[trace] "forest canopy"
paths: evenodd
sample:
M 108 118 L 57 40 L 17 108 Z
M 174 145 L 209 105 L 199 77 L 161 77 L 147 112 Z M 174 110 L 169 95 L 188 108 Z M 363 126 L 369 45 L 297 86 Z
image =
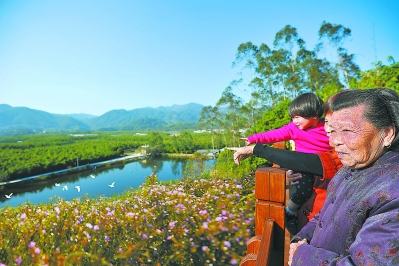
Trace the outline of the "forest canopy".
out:
M 203 107 L 199 121 L 199 128 L 211 131 L 213 142 L 217 143 L 221 137 L 226 145 L 240 146 L 239 131 L 249 134 L 280 127 L 290 121 L 287 109 L 290 101 L 300 94 L 307 92 L 314 92 L 324 100 L 339 91 L 350 88 L 359 89 L 378 87 L 386 87 L 391 88 L 399 92 L 399 65 L 392 56 L 388 58 L 389 65 L 385 65 L 380 61 L 375 63 L 374 68 L 362 72 L 355 61 L 356 56 L 345 48 L 345 43 L 351 35 L 352 30 L 342 25 L 329 23 L 324 21 L 318 32 L 318 42 L 313 49 L 307 48 L 305 40 L 300 36 L 296 28 L 288 25 L 276 33 L 272 46 L 263 43 L 256 45 L 251 42 L 239 44 L 233 66 L 240 69 L 239 78 L 232 81 L 225 89 L 215 106 L 207 106 Z M 236 95 L 235 91 L 245 92 L 248 96 L 246 100 Z M 231 134 L 221 136 L 214 130 L 222 130 Z M 322 56 L 326 54 L 334 55 L 332 61 Z

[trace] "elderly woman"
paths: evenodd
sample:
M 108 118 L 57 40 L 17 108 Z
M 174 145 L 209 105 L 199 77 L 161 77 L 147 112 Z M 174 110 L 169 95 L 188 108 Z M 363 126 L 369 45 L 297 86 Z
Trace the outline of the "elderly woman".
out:
M 329 184 L 327 198 L 322 209 L 292 240 L 289 265 L 399 265 L 399 152 L 399 128 L 399 95 L 391 89 L 370 89 L 368 90 L 349 90 L 336 96 L 331 106 L 333 113 L 329 118 L 330 145 L 334 147 L 344 166 L 334 177 Z M 246 146 L 235 153 L 236 162 L 252 154 Z
M 391 89 L 370 89 L 368 90 L 354 90 L 344 94 L 343 97 L 337 96 L 331 106 L 333 112 L 329 123 L 330 131 L 330 143 L 336 150 L 343 166 L 329 183 L 327 198 L 321 211 L 292 239 L 290 255 L 290 265 L 399 265 L 399 152 L 399 127 L 399 95 Z
M 298 219 L 297 224 L 286 223 L 287 228 L 291 234 L 296 234 L 312 218 L 319 212 L 323 205 L 326 197 L 326 189 L 331 179 L 342 166 L 337 154 L 334 149 L 324 152 L 313 154 L 276 149 L 271 147 L 260 144 L 253 146 L 249 146 L 238 148 L 227 148 L 235 151 L 234 156 L 234 161 L 239 165 L 241 160 L 253 155 L 266 159 L 279 165 L 284 168 L 292 169 L 287 172 L 287 175 L 293 185 L 297 185 L 301 176 L 300 172 L 309 173 L 315 175 L 313 186 L 313 195 L 302 205 L 298 211 Z M 329 125 L 328 121 L 331 116 L 331 110 L 330 105 L 337 95 L 348 91 L 342 91 L 337 94 L 330 97 L 324 104 L 325 123 L 324 124 L 325 130 L 329 136 Z

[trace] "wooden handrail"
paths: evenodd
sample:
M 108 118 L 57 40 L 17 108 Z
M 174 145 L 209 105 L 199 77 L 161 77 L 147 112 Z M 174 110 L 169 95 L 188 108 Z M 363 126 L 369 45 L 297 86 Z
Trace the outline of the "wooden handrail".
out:
M 289 199 L 288 183 L 286 179 L 286 171 L 278 166 L 274 164 L 273 167 L 259 167 L 255 173 L 255 195 L 256 199 L 255 212 L 255 235 L 247 243 L 247 255 L 241 261 L 239 266 L 262 266 L 271 265 L 276 266 L 283 265 L 287 265 L 288 261 L 290 234 L 286 228 L 285 230 L 284 208 Z M 273 147 L 281 148 L 285 148 L 285 142 L 281 142 L 273 145 Z
M 273 246 L 272 245 L 274 220 L 272 219 L 266 219 L 261 241 L 259 249 L 260 252 L 259 252 L 257 257 L 255 266 L 261 266 L 268 265 L 271 251 Z
M 259 266 L 269 265 L 270 256 L 268 255 L 272 253 L 273 243 L 273 228 L 275 223 L 273 219 L 266 219 L 265 222 L 263 231 L 262 236 L 256 236 L 252 238 L 252 242 L 257 243 L 257 248 L 253 250 L 245 256 L 243 260 L 241 261 L 240 266 L 244 265 Z M 253 253 L 258 251 L 260 253 Z

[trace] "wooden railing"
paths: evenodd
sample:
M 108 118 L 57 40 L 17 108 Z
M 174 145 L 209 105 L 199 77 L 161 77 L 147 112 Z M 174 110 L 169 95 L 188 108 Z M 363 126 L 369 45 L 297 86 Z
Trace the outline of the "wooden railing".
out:
M 286 169 L 281 169 L 277 164 L 272 167 L 261 167 L 256 170 L 255 175 L 255 195 L 256 199 L 255 212 L 255 235 L 247 243 L 247 255 L 240 261 L 240 266 L 260 266 L 273 265 L 271 266 L 287 265 L 289 252 L 290 233 L 285 229 L 284 210 L 285 206 L 289 199 L 289 188 L 286 177 Z M 285 148 L 285 143 L 282 142 L 272 145 L 276 148 Z

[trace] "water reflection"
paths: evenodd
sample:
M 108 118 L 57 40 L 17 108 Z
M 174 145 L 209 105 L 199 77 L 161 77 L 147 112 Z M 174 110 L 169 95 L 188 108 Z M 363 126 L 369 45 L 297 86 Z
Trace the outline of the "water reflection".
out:
M 0 207 L 9 206 L 17 206 L 26 202 L 34 204 L 47 202 L 58 197 L 68 200 L 85 195 L 91 198 L 102 196 L 108 197 L 123 192 L 129 188 L 136 188 L 146 180 L 144 179 L 152 173 L 154 166 L 156 166 L 159 181 L 166 181 L 180 179 L 184 168 L 188 164 L 188 160 L 179 158 L 161 159 L 149 158 L 144 160 L 115 164 L 105 167 L 96 167 L 96 169 L 90 169 L 77 173 L 68 174 L 45 180 L 36 180 L 32 182 L 16 183 L 6 185 L 0 188 Z M 13 193 L 12 198 L 8 199 L 4 195 Z M 213 165 L 214 160 L 209 160 L 207 165 Z M 113 188 L 108 186 L 113 182 L 116 182 Z M 62 190 L 63 186 L 67 186 L 69 190 Z M 74 187 L 80 185 L 80 192 Z M 61 184 L 55 187 L 55 183 Z M 95 178 L 90 177 L 94 174 Z

